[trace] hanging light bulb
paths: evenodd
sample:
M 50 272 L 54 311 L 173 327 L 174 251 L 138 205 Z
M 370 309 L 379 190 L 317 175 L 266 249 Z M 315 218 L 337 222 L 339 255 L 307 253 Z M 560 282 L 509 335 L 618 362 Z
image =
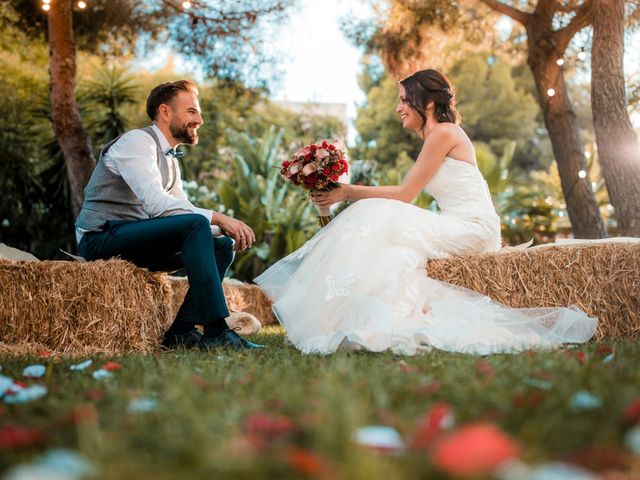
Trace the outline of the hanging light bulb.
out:
M 50 4 L 51 2 L 51 0 L 42 0 L 42 3 L 45 4 Z
M 584 170 L 580 170 L 578 173 L 578 177 L 581 179 L 582 179 L 586 178 L 587 174 L 588 173 Z
M 560 66 L 564 65 L 565 61 L 563 58 L 559 58 L 556 60 L 556 64 L 559 66 Z
M 553 97 L 555 94 L 556 93 L 554 89 L 552 88 L 548 88 L 546 92 L 549 97 Z
M 46 12 L 50 10 L 50 4 L 46 3 L 42 5 L 42 9 Z
M 591 183 L 592 189 L 594 192 L 597 190 L 597 182 L 594 181 Z
M 84 1 L 80 0 L 82 1 L 78 1 L 77 6 L 81 9 L 82 9 L 86 8 L 87 4 Z
M 583 47 L 577 55 L 578 60 L 583 61 L 586 59 L 586 52 L 584 51 L 584 47 Z
M 182 3 L 182 7 L 185 9 L 188 9 L 192 7 L 192 3 L 189 1 L 185 1 Z

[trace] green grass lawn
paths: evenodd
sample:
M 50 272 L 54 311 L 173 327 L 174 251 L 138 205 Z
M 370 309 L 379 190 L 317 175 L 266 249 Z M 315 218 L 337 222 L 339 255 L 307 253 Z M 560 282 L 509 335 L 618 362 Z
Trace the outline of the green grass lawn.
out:
M 473 422 L 485 422 L 497 426 L 518 442 L 521 460 L 532 466 L 556 460 L 580 463 L 595 471 L 635 469 L 636 459 L 624 445 L 631 419 L 625 420 L 625 408 L 640 395 L 640 347 L 633 342 L 594 344 L 558 351 L 477 357 L 437 352 L 414 357 L 402 357 L 391 354 L 341 353 L 330 356 L 304 356 L 286 343 L 282 330 L 271 326 L 252 339 L 269 344 L 269 349 L 258 352 L 221 351 L 210 353 L 186 351 L 94 359 L 89 369 L 71 372 L 69 366 L 85 359 L 0 358 L 0 374 L 21 380 L 23 367 L 37 362 L 48 366 L 44 377 L 26 383 L 46 385 L 49 391 L 45 397 L 23 404 L 0 404 L 0 429 L 9 426 L 31 427 L 43 433 L 36 444 L 18 446 L 6 441 L 0 450 L 0 473 L 18 463 L 28 462 L 47 449 L 61 447 L 81 452 L 97 470 L 100 479 L 158 478 L 353 478 L 448 478 L 432 461 L 433 444 L 420 449 L 410 447 L 423 417 L 434 405 L 444 402 L 454 411 L 455 424 L 451 431 Z M 354 432 L 369 424 L 395 427 L 408 447 L 390 454 L 354 442 Z M 95 380 L 91 373 L 110 359 L 122 365 L 109 379 Z M 130 401 L 141 398 L 156 400 L 149 412 L 130 412 Z M 575 395 L 583 390 L 602 402 L 580 402 Z

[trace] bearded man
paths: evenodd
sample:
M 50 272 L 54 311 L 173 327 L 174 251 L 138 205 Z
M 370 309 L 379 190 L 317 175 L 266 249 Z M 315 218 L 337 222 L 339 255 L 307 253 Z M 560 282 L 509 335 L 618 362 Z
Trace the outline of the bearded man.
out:
M 128 131 L 105 145 L 84 194 L 84 203 L 75 223 L 79 254 L 88 260 L 118 257 L 154 271 L 172 271 L 185 268 L 190 288 L 173 323 L 163 337 L 162 346 L 171 349 L 178 347 L 209 349 L 219 347 L 250 349 L 263 347 L 247 341 L 228 328 L 225 320 L 229 315 L 222 287 L 222 280 L 234 257 L 234 251 L 241 251 L 251 247 L 255 241 L 255 234 L 247 224 L 221 213 L 196 207 L 186 198 L 177 159 L 183 153 L 175 149 L 181 144 L 198 144 L 198 128 L 203 124 L 196 85 L 188 79 L 160 84 L 152 90 L 147 99 L 146 110 L 153 124 L 145 128 Z M 204 334 L 197 329 L 196 325 L 202 325 Z

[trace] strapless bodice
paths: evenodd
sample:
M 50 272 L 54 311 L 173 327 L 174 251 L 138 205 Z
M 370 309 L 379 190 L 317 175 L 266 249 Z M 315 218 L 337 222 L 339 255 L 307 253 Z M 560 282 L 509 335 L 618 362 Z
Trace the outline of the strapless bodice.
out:
M 428 183 L 425 188 L 435 199 L 443 214 L 467 218 L 490 218 L 495 219 L 497 216 L 487 183 L 477 167 L 469 163 L 446 156 L 441 166 L 434 176 Z

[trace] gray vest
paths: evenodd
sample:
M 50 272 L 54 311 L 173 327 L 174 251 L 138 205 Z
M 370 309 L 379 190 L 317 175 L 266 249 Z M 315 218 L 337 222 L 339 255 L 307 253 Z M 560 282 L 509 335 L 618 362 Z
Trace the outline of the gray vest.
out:
M 119 140 L 120 136 L 105 145 L 101 150 L 98 162 L 84 191 L 84 202 L 75 223 L 76 227 L 89 231 L 97 231 L 102 230 L 107 221 L 124 220 L 141 220 L 150 218 L 140 201 L 122 177 L 113 173 L 104 165 L 103 158 L 110 147 Z M 141 129 L 154 139 L 157 149 L 157 163 L 161 176 L 163 188 L 168 192 L 172 189 L 178 179 L 178 170 L 175 161 L 171 162 L 167 161 L 155 132 L 150 126 Z

